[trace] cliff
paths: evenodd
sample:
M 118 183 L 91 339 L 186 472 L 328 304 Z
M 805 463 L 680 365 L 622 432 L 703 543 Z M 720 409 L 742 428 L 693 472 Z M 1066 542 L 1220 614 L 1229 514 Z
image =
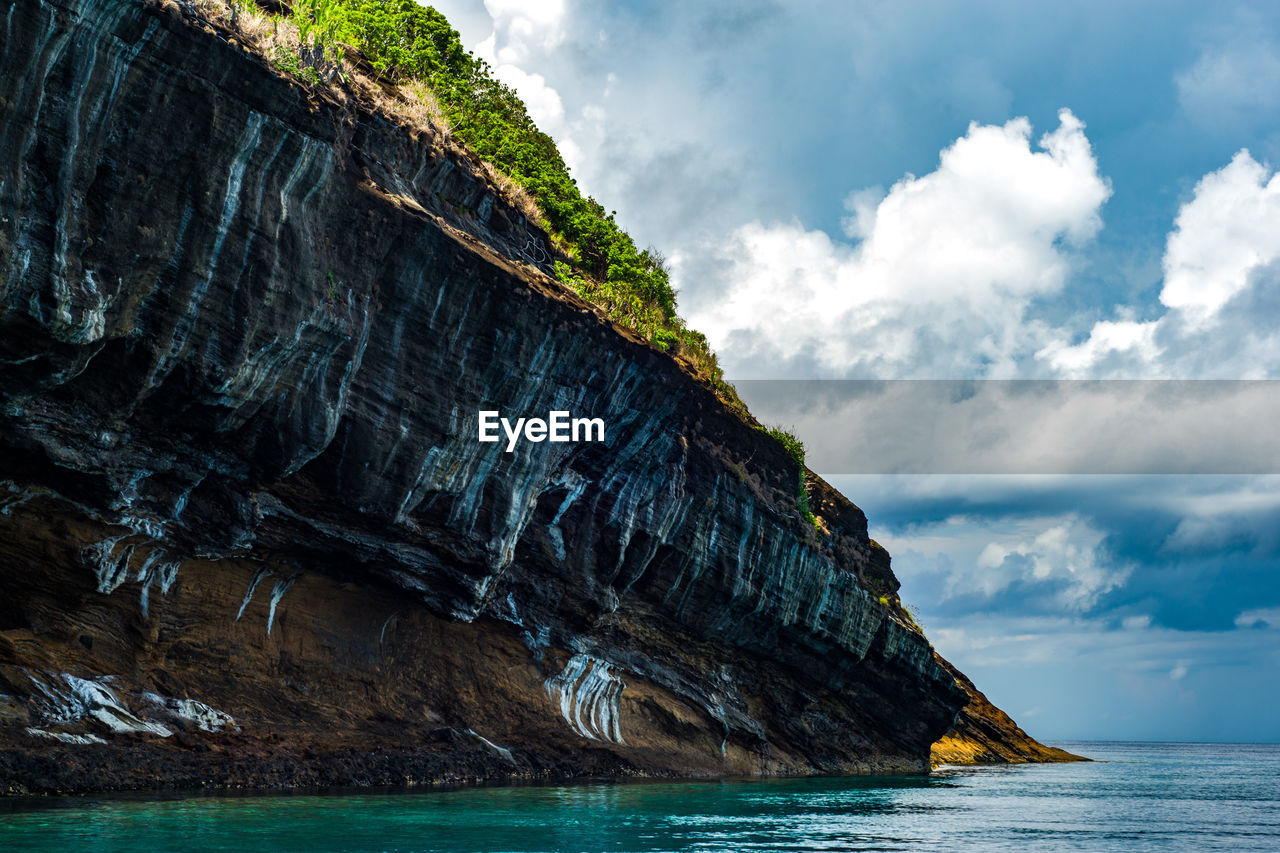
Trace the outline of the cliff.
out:
M 863 588 L 896 589 L 887 556 L 869 542 L 864 514 L 815 478 L 810 499 L 825 528 L 820 535 L 796 507 L 797 465 L 775 441 L 735 416 L 681 363 L 621 330 L 547 276 L 550 242 L 486 179 L 476 159 L 432 133 L 410 132 L 369 103 L 301 86 L 181 5 L 115 0 L 5 0 L 0 81 L 0 769 L 9 792 L 155 787 L 389 784 L 556 774 L 737 775 L 927 771 L 930 745 L 951 727 L 968 695 L 909 620 Z M 564 409 L 608 424 L 604 443 L 478 443 L 479 409 L 519 416 Z
M 1061 763 L 1090 760 L 1061 749 L 1044 745 L 1032 738 L 1006 714 L 991 703 L 972 681 L 947 661 L 937 656 L 937 663 L 951 675 L 966 692 L 968 699 L 952 728 L 931 747 L 931 761 L 934 767 L 945 764 L 955 765 L 1041 763 Z

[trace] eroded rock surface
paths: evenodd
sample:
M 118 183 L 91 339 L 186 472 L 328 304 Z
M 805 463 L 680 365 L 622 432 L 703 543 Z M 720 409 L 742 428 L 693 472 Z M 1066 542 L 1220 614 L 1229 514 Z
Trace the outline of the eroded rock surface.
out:
M 938 663 L 954 676 L 969 698 L 952 728 L 931 747 L 931 759 L 934 766 L 945 765 L 1012 764 L 1029 763 L 1059 763 L 1091 760 L 1062 749 L 1045 745 L 1032 738 L 1004 712 L 992 704 L 970 679 L 939 656 Z
M 950 727 L 967 696 L 917 631 L 865 589 L 896 590 L 887 555 L 868 540 L 864 514 L 817 480 L 811 494 L 827 531 L 818 534 L 795 507 L 796 464 L 770 438 L 740 421 L 671 358 L 624 334 L 544 275 L 549 242 L 481 178 L 474 162 L 427 134 L 412 134 L 370 108 L 306 92 L 190 15 L 125 0 L 4 0 L 0 94 L 0 775 L 11 791 L 226 785 L 389 784 L 523 775 L 613 773 L 693 775 L 926 771 L 931 744 Z M 558 409 L 606 421 L 605 443 L 492 445 L 475 440 L 479 409 L 534 416 Z

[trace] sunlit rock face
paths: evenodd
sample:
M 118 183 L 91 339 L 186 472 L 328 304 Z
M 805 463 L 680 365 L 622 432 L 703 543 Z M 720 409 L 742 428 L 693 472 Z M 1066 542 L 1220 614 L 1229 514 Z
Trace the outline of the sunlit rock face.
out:
M 474 162 L 428 133 L 413 134 L 363 106 L 304 91 L 176 5 L 167 11 L 124 0 L 3 0 L 0 81 L 0 774 L 14 789 L 75 790 L 136 785 L 388 783 L 517 775 L 612 773 L 695 775 L 920 771 L 966 699 L 920 633 L 897 615 L 887 555 L 868 540 L 864 514 L 815 478 L 810 497 L 825 529 L 817 531 L 796 508 L 797 466 L 770 437 L 743 423 L 673 359 L 617 329 L 546 276 L 548 239 L 482 179 Z M 522 416 L 563 410 L 606 422 L 603 443 L 478 442 L 479 410 Z

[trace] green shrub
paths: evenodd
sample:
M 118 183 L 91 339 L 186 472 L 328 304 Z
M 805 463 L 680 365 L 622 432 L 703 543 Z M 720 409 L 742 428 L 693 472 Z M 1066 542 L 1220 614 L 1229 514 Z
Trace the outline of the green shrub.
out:
M 791 431 L 778 427 L 771 427 L 767 429 L 768 434 L 778 441 L 783 447 L 795 460 L 803 470 L 805 462 L 805 451 L 803 443 Z
M 542 224 L 568 258 L 553 265 L 557 278 L 590 301 L 601 306 L 613 320 L 636 331 L 657 346 L 688 361 L 731 408 L 747 419 L 747 411 L 731 385 L 725 382 L 717 360 L 703 335 L 686 327 L 677 313 L 676 299 L 662 255 L 651 249 L 640 250 L 607 210 L 594 199 L 582 195 L 551 138 L 537 128 L 517 94 L 493 76 L 490 66 L 467 51 L 445 17 L 434 9 L 409 0 L 293 0 L 291 19 L 298 27 L 304 43 L 304 60 L 276 57 L 277 65 L 314 84 L 325 74 L 306 62 L 306 48 L 322 48 L 326 57 L 338 58 L 343 44 L 358 48 L 377 74 L 389 82 L 427 87 L 440 105 L 455 136 L 530 194 L 546 220 Z
M 917 607 L 908 605 L 904 606 L 903 610 L 909 621 L 923 636 L 925 634 L 925 630 L 920 618 L 919 612 Z
M 764 430 L 772 437 L 780 443 L 784 449 L 796 462 L 799 467 L 799 478 L 797 490 L 797 506 L 802 516 L 821 534 L 822 529 L 810 506 L 805 477 L 805 451 L 803 443 L 791 431 L 778 427 L 771 427 Z

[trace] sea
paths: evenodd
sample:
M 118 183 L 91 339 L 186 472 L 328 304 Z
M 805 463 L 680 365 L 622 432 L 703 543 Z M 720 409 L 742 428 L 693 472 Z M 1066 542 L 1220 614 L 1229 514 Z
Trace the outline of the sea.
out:
M 716 782 L 596 781 L 573 784 L 347 793 L 167 797 L 109 796 L 0 800 L 0 851 L 148 851 L 470 851 L 894 851 L 898 850 L 1065 851 L 1280 851 L 1280 745 L 1104 742 L 1060 742 L 1054 744 L 1095 759 L 1092 763 L 939 769 L 928 777 L 831 778 Z

